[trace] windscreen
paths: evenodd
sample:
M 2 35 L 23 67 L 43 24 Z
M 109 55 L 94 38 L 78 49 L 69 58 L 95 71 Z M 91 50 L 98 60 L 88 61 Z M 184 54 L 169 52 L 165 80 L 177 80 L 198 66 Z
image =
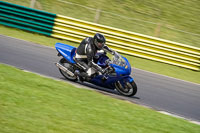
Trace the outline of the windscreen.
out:
M 116 53 L 112 56 L 114 57 L 111 57 L 111 62 L 110 63 L 123 67 L 127 66 L 126 65 L 126 61 L 124 59 L 119 53 L 115 52 Z

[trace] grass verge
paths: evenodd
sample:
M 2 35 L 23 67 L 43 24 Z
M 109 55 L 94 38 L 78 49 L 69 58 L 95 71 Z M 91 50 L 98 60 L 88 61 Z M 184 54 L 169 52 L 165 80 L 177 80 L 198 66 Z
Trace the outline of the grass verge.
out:
M 145 108 L 135 104 L 133 104 L 106 96 L 94 91 L 74 87 L 74 86 L 62 81 L 55 81 L 55 80 L 39 76 L 35 74 L 24 72 L 15 68 L 6 65 L 0 64 L 0 132 L 5 133 L 55 133 L 53 132 L 60 133 L 66 132 L 81 133 L 121 133 L 119 132 L 127 133 L 131 132 L 138 133 L 144 132 L 153 133 L 173 132 L 178 133 L 199 133 L 200 129 L 200 126 L 193 124 L 181 119 L 161 114 L 150 109 Z
M 125 55 L 129 60 L 133 67 L 149 71 L 176 78 L 192 82 L 196 83 L 200 83 L 200 72 L 190 70 L 174 66 L 162 63 L 144 59 L 131 56 Z M 0 34 L 1 34 L 17 38 L 25 40 L 47 46 L 54 47 L 55 43 L 58 42 L 59 42 L 75 46 L 77 47 L 78 45 L 79 44 L 63 40 L 57 39 L 50 37 L 42 35 L 40 35 L 36 33 L 27 32 L 19 29 L 11 28 L 0 25 Z

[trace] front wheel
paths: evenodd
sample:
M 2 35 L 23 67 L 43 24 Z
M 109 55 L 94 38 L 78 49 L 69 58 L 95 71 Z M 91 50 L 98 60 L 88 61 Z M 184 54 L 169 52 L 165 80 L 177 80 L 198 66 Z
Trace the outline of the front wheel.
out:
M 125 82 L 123 86 L 120 82 L 121 81 L 117 81 L 115 84 L 115 86 L 118 92 L 123 95 L 128 96 L 130 97 L 135 95 L 137 92 L 137 86 L 135 82 L 134 81 L 130 82 Z

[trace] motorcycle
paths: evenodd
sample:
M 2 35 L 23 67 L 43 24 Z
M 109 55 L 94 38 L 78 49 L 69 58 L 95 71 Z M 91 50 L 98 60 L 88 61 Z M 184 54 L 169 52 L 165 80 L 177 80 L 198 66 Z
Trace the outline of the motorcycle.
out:
M 137 92 L 137 86 L 133 78 L 131 76 L 130 78 L 131 70 L 131 66 L 126 58 L 122 56 L 118 53 L 115 51 L 111 58 L 111 60 L 106 53 L 107 52 L 97 52 L 95 59 L 96 63 L 103 68 L 106 69 L 106 73 L 102 74 L 97 74 L 88 81 L 89 80 L 85 81 L 96 85 L 99 86 L 111 89 L 115 89 L 121 94 L 129 97 L 135 95 Z M 62 56 L 62 57 L 58 63 L 56 63 L 56 65 L 59 69 L 60 73 L 67 79 L 73 81 L 77 81 L 79 77 L 74 74 L 75 71 L 83 71 L 81 67 L 75 62 L 74 58 L 76 50 L 76 47 L 61 43 L 57 43 L 56 42 L 55 47 L 58 52 L 58 56 Z M 92 73 L 96 73 L 94 69 L 90 69 Z

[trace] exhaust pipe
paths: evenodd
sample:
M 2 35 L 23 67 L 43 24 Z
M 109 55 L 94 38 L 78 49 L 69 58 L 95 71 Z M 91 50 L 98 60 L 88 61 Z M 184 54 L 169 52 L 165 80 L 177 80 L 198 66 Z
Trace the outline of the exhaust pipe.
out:
M 67 68 L 61 64 L 59 63 L 55 63 L 56 66 L 68 74 L 73 77 L 74 76 L 74 72 L 73 74 L 70 70 L 67 69 L 69 68 Z

